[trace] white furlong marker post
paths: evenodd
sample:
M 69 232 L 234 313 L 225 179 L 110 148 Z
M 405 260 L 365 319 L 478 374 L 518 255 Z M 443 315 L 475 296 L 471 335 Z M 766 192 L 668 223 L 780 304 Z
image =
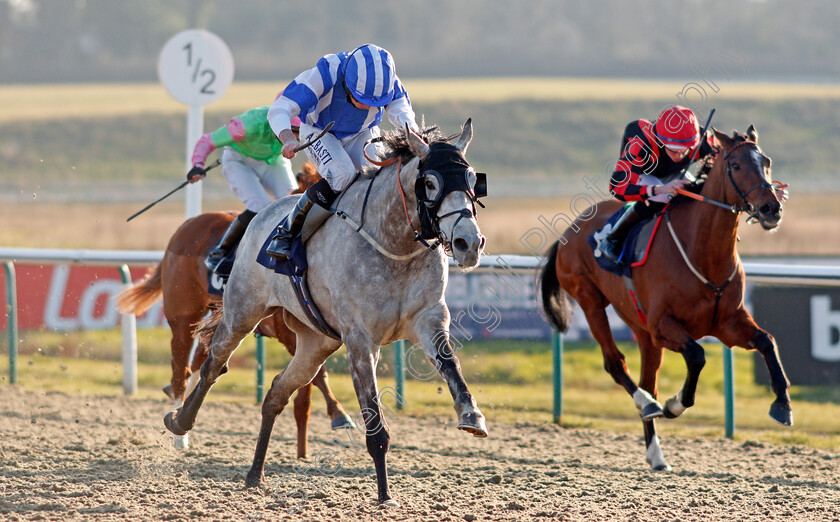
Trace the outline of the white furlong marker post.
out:
M 186 148 L 186 167 L 184 174 L 191 168 L 190 158 L 195 145 L 203 133 L 203 107 L 219 99 L 228 89 L 233 81 L 234 71 L 233 57 L 227 45 L 217 35 L 201 29 L 190 29 L 176 34 L 165 44 L 159 56 L 158 75 L 169 94 L 178 101 L 188 106 Z M 202 186 L 200 182 L 189 184 L 186 188 L 186 218 L 194 217 L 201 212 Z

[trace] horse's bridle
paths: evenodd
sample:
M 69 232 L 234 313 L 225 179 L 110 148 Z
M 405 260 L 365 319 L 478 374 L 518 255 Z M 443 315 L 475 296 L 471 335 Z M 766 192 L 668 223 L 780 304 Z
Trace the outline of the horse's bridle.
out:
M 745 191 L 740 188 L 733 177 L 730 156 L 732 152 L 741 147 L 747 145 L 752 145 L 757 153 L 772 166 L 772 160 L 762 152 L 757 143 L 745 140 L 731 147 L 724 156 L 725 168 L 727 177 L 735 190 L 743 205 L 736 205 L 731 207 L 733 212 L 746 212 L 748 215 L 747 222 L 753 222 L 760 221 L 759 211 L 753 204 L 748 202 L 746 198 L 754 190 L 761 188 L 761 193 L 759 196 L 759 200 L 768 189 L 773 189 L 772 184 L 765 179 L 763 179 L 757 184 Z
M 486 194 L 486 178 L 484 174 L 476 173 L 464 158 L 462 153 L 451 144 L 438 142 L 429 145 L 430 151 L 427 157 L 422 161 L 415 179 L 415 192 L 418 202 L 417 210 L 421 225 L 419 232 L 414 228 L 408 211 L 406 198 L 401 181 L 401 157 L 394 157 L 381 161 L 373 160 L 364 152 L 365 158 L 376 166 L 383 167 L 399 162 L 396 179 L 408 224 L 415 234 L 414 239 L 430 250 L 434 250 L 441 244 L 447 253 L 451 253 L 451 241 L 440 227 L 440 221 L 447 217 L 459 215 L 452 227 L 451 236 L 461 219 L 475 217 L 477 213 L 474 205 L 484 206 L 478 199 Z M 444 198 L 449 194 L 456 191 L 464 192 L 472 204 L 472 209 L 464 208 L 440 215 L 439 210 Z M 440 190 L 434 199 L 428 198 L 424 186 L 423 181 L 427 175 L 433 175 L 438 181 Z M 476 178 L 475 187 L 470 187 L 468 177 L 471 172 Z M 365 143 L 365 149 L 367 144 L 380 140 L 375 138 Z M 475 188 L 480 185 L 480 191 Z

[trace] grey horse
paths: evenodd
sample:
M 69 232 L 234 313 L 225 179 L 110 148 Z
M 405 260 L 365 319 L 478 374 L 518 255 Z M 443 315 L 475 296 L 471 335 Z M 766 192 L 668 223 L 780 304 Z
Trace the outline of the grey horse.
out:
M 421 347 L 449 385 L 460 429 L 479 437 L 487 437 L 486 422 L 466 384 L 450 342 L 450 315 L 444 296 L 448 278 L 447 250 L 464 271 L 479 264 L 485 241 L 475 218 L 476 174 L 463 157 L 472 137 L 472 125 L 468 119 L 459 135 L 446 137 L 435 127 L 424 127 L 419 134 L 408 129 L 386 133 L 381 150 L 393 161 L 348 187 L 334 207 L 348 221 L 331 217 L 307 242 L 308 280 L 312 298 L 328 324 L 341 336 L 338 341 L 315 330 L 300 306 L 288 278 L 255 263 L 261 245 L 296 202 L 295 195 L 278 200 L 259 213 L 251 223 L 243 239 L 224 295 L 222 312 L 208 328 L 215 328 L 208 358 L 201 368 L 199 383 L 180 409 L 165 416 L 166 427 L 175 434 L 184 434 L 193 427 L 197 412 L 210 388 L 226 370 L 230 355 L 261 320 L 283 307 L 285 321 L 297 335 L 297 351 L 285 370 L 275 377 L 262 405 L 262 422 L 254 460 L 245 482 L 250 488 L 265 485 L 264 464 L 273 424 L 294 391 L 312 380 L 325 360 L 345 343 L 352 379 L 366 427 L 366 446 L 375 464 L 379 504 L 399 506 L 390 496 L 386 463 L 390 434 L 380 405 L 376 371 L 381 346 L 404 338 Z M 423 247 L 415 241 L 418 229 L 432 230 L 443 247 Z M 360 234 L 347 223 L 364 223 Z

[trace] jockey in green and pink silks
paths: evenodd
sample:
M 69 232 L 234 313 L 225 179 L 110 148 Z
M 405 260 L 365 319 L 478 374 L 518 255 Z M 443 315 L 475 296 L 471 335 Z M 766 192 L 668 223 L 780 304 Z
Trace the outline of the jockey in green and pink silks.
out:
M 208 269 L 215 271 L 218 265 L 237 245 L 252 218 L 273 200 L 284 197 L 297 187 L 290 161 L 282 156 L 281 152 L 283 144 L 276 138 L 267 120 L 268 105 L 244 112 L 213 132 L 204 134 L 197 142 L 191 160 L 193 166 L 186 178 L 193 183 L 205 177 L 205 160 L 215 149 L 224 147 L 221 160 L 222 171 L 231 189 L 245 205 L 245 210 L 233 222 L 215 247 L 211 250 L 205 263 Z M 292 124 L 293 130 L 301 124 L 297 118 Z

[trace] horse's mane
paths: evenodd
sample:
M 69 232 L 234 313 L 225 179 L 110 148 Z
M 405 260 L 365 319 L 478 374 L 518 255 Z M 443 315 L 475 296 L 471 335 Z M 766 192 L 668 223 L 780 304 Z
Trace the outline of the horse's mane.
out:
M 721 149 L 719 147 L 715 147 L 713 153 L 706 156 L 698 161 L 697 178 L 697 183 L 704 183 L 715 162 L 718 158 Z M 733 129 L 731 137 L 735 144 L 748 141 L 747 133 L 741 133 Z
M 404 129 L 394 129 L 384 133 L 380 142 L 383 146 L 383 148 L 380 160 L 395 157 L 401 157 L 405 163 L 415 156 L 411 149 Z M 443 133 L 437 125 L 426 126 L 425 121 L 421 121 L 418 133 L 425 143 L 430 144 L 440 142 L 450 142 L 461 134 L 457 133 L 448 136 Z M 362 174 L 366 177 L 371 177 L 376 175 L 381 168 L 370 165 L 363 169 Z

